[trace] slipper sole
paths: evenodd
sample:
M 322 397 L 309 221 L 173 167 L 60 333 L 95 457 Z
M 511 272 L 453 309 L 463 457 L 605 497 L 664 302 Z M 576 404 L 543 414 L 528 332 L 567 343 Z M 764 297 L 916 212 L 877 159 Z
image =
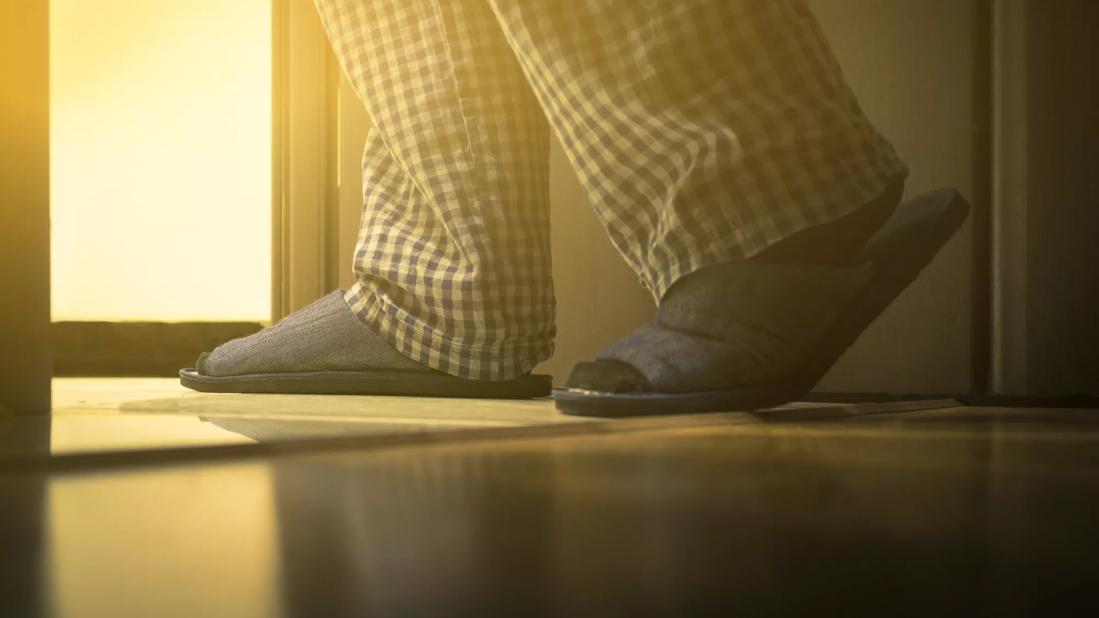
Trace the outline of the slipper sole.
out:
M 179 371 L 181 385 L 196 391 L 212 393 L 361 395 L 507 399 L 526 399 L 549 396 L 553 379 L 547 375 L 528 375 L 509 380 L 495 381 L 469 380 L 437 373 L 398 371 L 329 371 L 238 375 L 234 376 L 212 376 L 200 374 L 193 367 Z
M 927 193 L 902 203 L 886 225 L 866 244 L 863 261 L 871 261 L 875 266 L 875 276 L 864 293 L 849 306 L 824 334 L 821 341 L 800 369 L 782 380 L 712 391 L 676 393 L 649 392 L 617 393 L 568 388 L 553 390 L 557 409 L 569 415 L 604 417 L 618 417 L 769 408 L 789 402 L 809 392 L 870 324 L 912 283 L 968 217 L 969 205 L 957 191 L 945 189 Z

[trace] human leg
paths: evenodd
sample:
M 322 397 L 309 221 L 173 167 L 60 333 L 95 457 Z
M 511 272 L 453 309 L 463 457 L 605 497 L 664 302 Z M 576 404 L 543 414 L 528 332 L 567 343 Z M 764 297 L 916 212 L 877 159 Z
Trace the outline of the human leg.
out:
M 480 2 L 443 2 L 435 0 L 316 0 L 337 57 L 374 123 L 363 157 L 364 207 L 354 265 L 356 282 L 344 295 L 344 307 L 325 302 L 326 312 L 351 312 L 374 340 L 391 348 L 384 356 L 399 370 L 429 369 L 463 379 L 497 381 L 521 377 L 553 352 L 554 308 L 548 237 L 548 126 L 488 6 Z M 226 356 L 235 346 L 221 347 L 199 363 L 221 375 L 276 369 L 247 361 L 261 356 L 238 343 L 236 356 Z M 292 365 L 301 371 L 316 369 L 376 369 L 333 359 L 320 350 Z M 286 337 L 268 332 L 262 342 L 265 347 L 282 345 Z M 285 361 L 277 348 L 265 356 Z M 350 321 L 328 317 L 350 329 Z
M 813 385 L 793 376 L 812 356 L 833 360 L 877 313 L 863 311 L 861 320 L 842 320 L 867 302 L 871 289 L 900 293 L 875 274 L 882 265 L 849 264 L 897 206 L 908 170 L 860 110 L 813 16 L 800 0 L 701 0 L 674 4 L 623 0 L 591 0 L 562 11 L 547 4 L 514 0 L 492 0 L 495 11 L 611 238 L 660 305 L 657 321 L 600 352 L 595 362 L 578 365 L 569 382 L 574 400 L 609 400 L 620 393 L 685 395 L 685 410 L 714 405 L 715 399 L 695 395 L 787 381 L 789 388 L 772 390 L 770 397 L 727 398 L 718 405 L 770 405 Z M 950 208 L 938 221 L 947 228 L 957 224 L 958 201 L 942 196 Z M 915 273 L 930 256 L 919 255 L 904 262 Z M 826 354 L 818 352 L 842 322 L 844 333 L 832 337 Z

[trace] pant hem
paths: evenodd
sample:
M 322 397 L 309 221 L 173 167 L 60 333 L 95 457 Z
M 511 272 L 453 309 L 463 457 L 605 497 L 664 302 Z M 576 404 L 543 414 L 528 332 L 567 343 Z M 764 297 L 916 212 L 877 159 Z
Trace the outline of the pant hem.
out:
M 552 335 L 511 340 L 495 344 L 466 344 L 431 327 L 405 310 L 379 295 L 369 283 L 358 281 L 345 294 L 345 299 L 355 314 L 376 334 L 387 340 L 398 352 L 426 366 L 459 378 L 479 380 L 505 380 L 519 377 L 528 373 L 539 363 L 551 357 L 555 348 Z
M 825 209 L 808 209 L 804 211 L 816 215 L 786 229 L 782 234 L 764 235 L 762 241 L 747 246 L 743 243 L 732 243 L 720 244 L 674 263 L 671 268 L 661 272 L 641 274 L 644 286 L 652 293 L 658 305 L 667 291 L 680 279 L 705 267 L 737 260 L 749 259 L 775 244 L 807 229 L 830 223 L 860 210 L 877 198 L 885 191 L 890 183 L 908 176 L 908 167 L 899 160 L 894 160 L 893 164 L 886 166 L 867 183 L 862 183 L 857 193 L 845 193 L 842 201 L 838 200 Z

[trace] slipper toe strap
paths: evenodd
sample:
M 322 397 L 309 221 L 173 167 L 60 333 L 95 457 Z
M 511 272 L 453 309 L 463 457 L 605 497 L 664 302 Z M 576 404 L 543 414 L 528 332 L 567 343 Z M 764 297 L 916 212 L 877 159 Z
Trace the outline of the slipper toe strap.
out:
M 761 264 L 745 264 L 714 271 L 714 277 L 697 278 L 662 303 L 656 320 L 600 351 L 593 362 L 579 364 L 568 381 L 569 388 L 613 393 L 646 392 L 673 393 L 709 391 L 782 380 L 798 369 L 838 315 L 865 290 L 872 277 L 872 268 L 824 268 Z

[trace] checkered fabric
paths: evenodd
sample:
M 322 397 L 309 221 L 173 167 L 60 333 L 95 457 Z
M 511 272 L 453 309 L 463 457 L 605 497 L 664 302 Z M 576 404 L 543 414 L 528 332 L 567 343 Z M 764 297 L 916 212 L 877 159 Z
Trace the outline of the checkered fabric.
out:
M 708 265 L 751 256 L 798 231 L 845 216 L 878 196 L 890 180 L 908 173 L 889 143 L 876 132 L 860 109 L 813 16 L 802 0 L 315 0 L 335 51 L 374 124 L 363 159 L 364 209 L 354 267 L 357 281 L 346 297 L 361 319 L 411 358 L 455 376 L 478 379 L 505 379 L 525 373 L 552 353 L 555 328 L 549 245 L 547 161 L 550 127 L 561 143 L 610 238 L 657 300 L 679 278 Z

